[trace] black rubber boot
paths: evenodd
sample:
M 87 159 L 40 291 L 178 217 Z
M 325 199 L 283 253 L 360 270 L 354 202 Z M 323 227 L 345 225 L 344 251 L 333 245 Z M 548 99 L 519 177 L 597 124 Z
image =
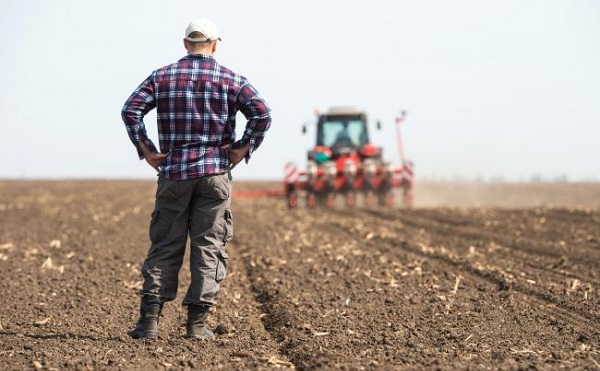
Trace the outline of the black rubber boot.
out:
M 186 326 L 186 337 L 194 339 L 210 339 L 215 337 L 214 333 L 207 328 L 206 321 L 209 311 L 209 306 L 195 305 L 189 305 L 188 308 L 188 318 Z
M 129 336 L 135 339 L 145 338 L 154 339 L 158 337 L 158 326 L 159 318 L 161 314 L 163 305 L 162 303 L 150 302 L 143 296 L 140 306 L 140 317 L 135 327 L 127 332 Z

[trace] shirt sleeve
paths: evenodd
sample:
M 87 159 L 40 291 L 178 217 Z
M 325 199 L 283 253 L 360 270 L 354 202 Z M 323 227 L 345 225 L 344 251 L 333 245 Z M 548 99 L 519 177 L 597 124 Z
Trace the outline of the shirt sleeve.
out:
M 238 95 L 237 104 L 238 109 L 246 117 L 247 121 L 245 129 L 242 138 L 233 145 L 234 148 L 242 147 L 249 143 L 249 151 L 245 159 L 247 164 L 252 154 L 261 144 L 267 131 L 270 127 L 271 123 L 271 112 L 269 107 L 256 90 L 250 83 L 245 82 L 242 86 Z
M 130 139 L 136 148 L 140 159 L 144 158 L 140 143 L 142 142 L 153 152 L 158 152 L 153 142 L 148 138 L 143 119 L 146 114 L 156 106 L 155 94 L 153 80 L 153 73 L 145 81 L 141 83 L 126 101 L 122 109 L 121 115 L 126 127 L 127 132 Z

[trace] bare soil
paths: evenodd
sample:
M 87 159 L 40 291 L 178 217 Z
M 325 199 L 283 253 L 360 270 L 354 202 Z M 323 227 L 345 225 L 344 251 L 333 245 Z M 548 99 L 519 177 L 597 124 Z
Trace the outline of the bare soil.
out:
M 214 341 L 194 341 L 183 338 L 185 314 L 179 302 L 167 303 L 161 320 L 159 340 L 131 340 L 125 333 L 136 321 L 139 301 L 135 291 L 142 285 L 139 270 L 148 248 L 148 224 L 153 206 L 155 186 L 153 181 L 1 181 L 0 186 L 0 269 L 3 285 L 0 303 L 0 370 L 42 369 L 69 370 L 224 369 L 228 370 L 301 369 L 369 370 L 374 369 L 565 369 L 600 370 L 600 184 L 507 184 L 487 185 L 435 183 L 417 186 L 415 209 L 389 208 L 287 209 L 282 198 L 238 198 L 233 201 L 235 237 L 228 247 L 231 267 L 208 323 L 219 334 Z M 237 182 L 237 190 L 267 189 L 273 184 Z M 189 268 L 184 266 L 179 284 L 182 294 L 189 280 Z

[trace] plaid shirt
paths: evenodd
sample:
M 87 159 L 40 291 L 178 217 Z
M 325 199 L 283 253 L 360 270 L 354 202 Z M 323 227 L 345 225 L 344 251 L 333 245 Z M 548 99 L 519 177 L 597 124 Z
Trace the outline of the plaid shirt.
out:
M 251 149 L 246 157 L 246 163 L 251 155 L 260 145 L 271 123 L 270 110 L 253 86 L 243 77 L 218 64 L 212 56 L 191 54 L 172 64 L 154 71 L 129 97 L 122 110 L 122 115 L 129 137 L 137 149 L 140 159 L 144 158 L 140 145 L 142 141 L 153 153 L 158 151 L 147 135 L 143 118 L 149 111 L 156 107 L 160 149 L 162 153 L 168 153 L 160 168 L 160 175 L 172 180 L 191 179 L 207 175 L 227 172 L 229 168 L 229 158 L 227 149 L 221 147 L 229 144 L 234 149 L 249 144 Z M 238 110 L 248 119 L 242 138 L 235 142 L 235 118 Z

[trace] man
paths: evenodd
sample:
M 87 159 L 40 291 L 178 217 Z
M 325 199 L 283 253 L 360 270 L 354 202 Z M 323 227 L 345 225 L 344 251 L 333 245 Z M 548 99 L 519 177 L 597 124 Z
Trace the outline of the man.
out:
M 261 143 L 271 123 L 269 108 L 247 79 L 218 64 L 214 57 L 220 37 L 216 25 L 208 19 L 197 19 L 188 24 L 183 42 L 188 54 L 177 62 L 154 71 L 131 95 L 121 111 L 129 137 L 137 149 L 138 155 L 158 172 L 158 182 L 154 209 L 149 230 L 151 246 L 141 270 L 144 278 L 138 324 L 127 333 L 133 338 L 156 338 L 158 334 L 158 323 L 164 303 L 175 299 L 178 285 L 178 275 L 183 262 L 188 234 L 191 242 L 190 260 L 191 282 L 182 303 L 188 310 L 186 334 L 190 338 L 211 338 L 215 335 L 206 327 L 206 318 L 227 272 L 228 260 L 225 245 L 233 237 L 232 215 L 230 211 L 231 185 L 230 170 L 245 158 L 246 162 Z M 157 123 L 159 135 L 160 153 L 148 137 L 142 118 L 153 108 L 157 108 Z M 247 123 L 242 138 L 235 141 L 235 120 L 238 110 L 246 117 Z

